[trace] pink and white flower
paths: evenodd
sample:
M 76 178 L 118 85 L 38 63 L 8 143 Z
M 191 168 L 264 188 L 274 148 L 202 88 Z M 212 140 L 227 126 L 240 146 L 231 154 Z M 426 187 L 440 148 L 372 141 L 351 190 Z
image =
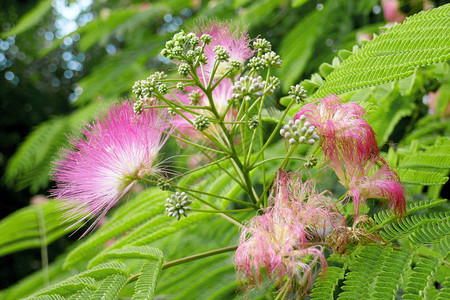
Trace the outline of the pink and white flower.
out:
M 234 27 L 228 22 L 221 23 L 212 21 L 200 25 L 198 29 L 195 32 L 199 37 L 204 34 L 207 34 L 211 36 L 211 43 L 205 46 L 204 52 L 207 59 L 207 63 L 203 68 L 204 74 L 208 82 L 210 80 L 216 58 L 215 52 L 213 51 L 216 46 L 222 46 L 229 52 L 230 57 L 228 62 L 221 62 L 214 76 L 217 79 L 223 75 L 230 62 L 234 60 L 238 61 L 242 64 L 254 54 L 250 46 L 250 39 L 247 32 L 244 30 L 241 31 L 238 26 Z M 201 69 L 199 68 L 198 72 L 200 76 L 202 76 Z
M 321 99 L 314 103 L 304 105 L 296 115 L 294 120 L 298 119 L 302 115 L 306 115 L 306 120 L 316 127 L 316 131 L 323 139 L 322 145 L 326 158 L 336 158 L 336 153 L 335 149 L 337 144 L 348 144 L 355 145 L 355 150 L 361 155 L 365 156 L 367 159 L 378 154 L 378 148 L 374 133 L 368 122 L 361 117 L 365 114 L 364 109 L 356 103 L 349 103 L 343 104 L 341 99 L 335 95 L 330 95 L 325 98 Z
M 52 175 L 58 187 L 50 192 L 55 198 L 63 201 L 63 207 L 69 210 L 64 215 L 76 224 L 97 218 L 84 235 L 98 224 L 106 214 L 133 186 L 140 178 L 150 175 L 155 175 L 161 172 L 158 165 L 158 155 L 167 138 L 162 132 L 169 128 L 159 110 L 144 110 L 139 116 L 134 113 L 132 102 L 127 101 L 120 104 L 114 104 L 110 110 L 91 125 L 87 125 L 81 132 L 83 136 L 70 138 L 70 147 L 62 151 L 62 158 L 55 163 L 55 168 Z
M 269 278 L 280 284 L 287 275 L 291 283 L 306 292 L 311 285 L 312 277 L 321 267 L 326 268 L 327 265 L 319 243 L 325 241 L 327 235 L 334 231 L 346 230 L 345 219 L 326 196 L 327 193 L 317 193 L 313 181 L 302 182 L 295 173 L 287 174 L 280 170 L 271 200 L 272 206 L 261 216 L 254 217 L 241 233 L 240 243 L 235 255 L 235 265 L 242 277 L 248 281 L 250 285 L 255 285 L 263 281 L 262 269 L 266 272 Z
M 337 175 L 341 184 L 345 186 L 348 190 L 347 194 L 353 201 L 355 214 L 359 213 L 360 204 L 365 202 L 368 198 L 380 198 L 389 202 L 389 208 L 393 209 L 398 216 L 403 215 L 406 211 L 405 193 L 398 176 L 381 157 L 378 156 L 368 160 L 359 159 L 349 152 L 349 156 L 342 156 L 341 161 L 333 160 L 329 163 Z

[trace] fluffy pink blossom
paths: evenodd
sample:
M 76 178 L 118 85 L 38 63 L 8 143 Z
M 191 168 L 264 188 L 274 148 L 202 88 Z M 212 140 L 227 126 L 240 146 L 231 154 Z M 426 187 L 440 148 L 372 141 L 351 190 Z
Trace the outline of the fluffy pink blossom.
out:
M 327 158 L 336 158 L 336 153 L 335 149 L 337 144 L 350 144 L 355 145 L 355 151 L 367 158 L 367 159 L 378 154 L 378 148 L 374 133 L 368 122 L 361 117 L 365 114 L 364 109 L 356 103 L 349 103 L 343 104 L 341 99 L 335 95 L 330 95 L 325 98 L 321 99 L 314 103 L 304 105 L 296 115 L 294 120 L 298 119 L 302 115 L 306 115 L 306 120 L 316 127 L 316 131 L 322 138 L 323 142 L 323 150 Z
M 52 195 L 63 202 L 63 206 L 68 210 L 65 216 L 70 220 L 74 220 L 76 224 L 86 222 L 92 218 L 98 217 L 84 235 L 98 224 L 107 212 L 111 208 L 131 189 L 138 179 L 148 175 L 154 175 L 161 171 L 157 161 L 159 152 L 167 138 L 162 132 L 168 128 L 161 111 L 153 110 L 144 110 L 139 116 L 134 113 L 132 102 L 127 101 L 120 104 L 114 104 L 110 110 L 91 125 L 87 125 L 82 131 L 82 137 L 70 138 L 70 147 L 62 151 L 62 158 L 56 162 L 53 177 L 57 184 L 57 188 L 51 191 Z
M 271 206 L 263 215 L 254 217 L 242 232 L 239 246 L 236 252 L 235 262 L 238 272 L 252 285 L 260 283 L 263 278 L 263 269 L 272 280 L 281 283 L 286 275 L 296 285 L 301 287 L 304 292 L 310 287 L 313 274 L 319 270 L 319 265 L 325 268 L 327 264 L 322 252 L 322 248 L 317 244 L 323 242 L 332 231 L 340 231 L 346 228 L 345 219 L 337 210 L 325 193 L 318 193 L 312 181 L 302 182 L 298 174 L 279 171 L 275 187 L 272 191 Z
M 262 282 L 264 274 L 260 271 L 264 269 L 268 276 L 275 281 L 281 283 L 285 276 L 287 276 L 299 284 L 306 283 L 306 290 L 311 283 L 312 277 L 318 266 L 319 261 L 322 267 L 326 267 L 326 262 L 320 246 L 316 246 L 309 244 L 308 236 L 309 234 L 306 226 L 292 209 L 280 207 L 273 207 L 261 216 L 255 216 L 241 234 L 240 243 L 235 256 L 235 264 L 239 273 L 252 285 Z
M 221 62 L 215 74 L 215 78 L 220 78 L 224 73 L 230 62 L 234 60 L 238 61 L 242 64 L 254 54 L 250 47 L 250 39 L 247 32 L 244 30 L 240 30 L 239 26 L 232 26 L 229 22 L 222 23 L 210 21 L 201 25 L 195 32 L 199 37 L 204 34 L 208 34 L 211 36 L 212 40 L 210 44 L 205 46 L 205 55 L 207 58 L 207 63 L 203 68 L 205 74 L 206 80 L 210 80 L 215 60 L 216 53 L 213 51 L 216 46 L 223 46 L 230 54 L 229 62 Z M 201 69 L 199 68 L 198 73 L 202 76 Z
M 348 195 L 352 198 L 356 214 L 358 214 L 360 204 L 365 202 L 368 198 L 380 198 L 388 201 L 390 207 L 399 216 L 406 212 L 406 208 L 405 195 L 403 187 L 400 183 L 398 176 L 381 157 L 377 156 L 367 160 L 367 159 L 356 156 L 354 151 L 350 151 L 345 152 L 341 152 L 340 160 L 335 159 L 330 161 L 331 166 L 337 175 L 341 184 L 345 186 L 348 190 Z

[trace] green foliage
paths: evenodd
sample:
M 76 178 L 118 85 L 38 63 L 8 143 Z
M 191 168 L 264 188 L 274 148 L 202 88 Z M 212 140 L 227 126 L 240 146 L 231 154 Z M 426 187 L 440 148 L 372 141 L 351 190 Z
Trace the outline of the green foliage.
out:
M 352 14 L 348 18 L 339 10 L 369 11 L 377 1 L 365 1 L 343 5 L 344 1 L 326 1 L 322 10 L 311 9 L 311 2 L 296 0 L 291 6 L 301 8 L 302 17 L 286 28 L 279 50 L 284 61 L 281 78 L 287 87 L 301 76 L 313 70 L 318 72 L 302 82 L 312 99 L 335 93 L 348 100 L 357 101 L 369 112 L 368 121 L 375 131 L 379 145 L 390 143 L 388 160 L 397 170 L 402 183 L 410 190 L 406 215 L 399 219 L 390 211 L 377 212 L 363 228 L 374 234 L 378 234 L 391 244 L 349 245 L 347 255 L 334 254 L 328 257 L 329 269 L 315 281 L 311 297 L 317 299 L 394 299 L 401 296 L 405 299 L 448 299 L 449 277 L 442 276 L 450 246 L 450 214 L 447 200 L 439 198 L 442 187 L 447 182 L 450 163 L 450 149 L 448 145 L 449 121 L 433 116 L 423 116 L 421 95 L 430 89 L 429 81 L 443 89 L 438 105 L 438 112 L 443 113 L 447 103 L 448 78 L 437 73 L 448 68 L 449 48 L 450 4 L 414 16 L 352 51 L 341 50 L 332 61 L 322 45 L 332 30 L 323 24 L 343 20 L 338 32 L 354 37 Z M 47 275 L 42 269 L 1 293 L 0 298 L 19 299 L 27 296 L 31 299 L 114 299 L 119 298 L 150 299 L 157 297 L 175 299 L 233 299 L 239 289 L 233 264 L 233 254 L 225 253 L 164 269 L 163 260 L 170 261 L 206 251 L 237 244 L 239 229 L 226 215 L 194 212 L 177 222 L 164 214 L 164 201 L 170 193 L 150 188 L 117 208 L 101 227 L 69 249 L 49 267 Z M 106 46 L 115 35 L 128 37 L 116 55 L 103 57 L 78 84 L 84 91 L 77 103 L 78 110 L 70 116 L 55 118 L 37 127 L 9 162 L 5 179 L 19 188 L 30 187 L 34 192 L 47 186 L 51 160 L 59 148 L 67 142 L 65 135 L 70 130 L 76 136 L 81 122 L 91 120 L 98 107 L 94 98 L 110 102 L 122 96 L 128 96 L 133 81 L 146 77 L 150 70 L 161 66 L 155 58 L 166 36 L 154 33 L 159 29 L 157 22 L 166 14 L 176 14 L 174 7 L 182 6 L 180 1 L 155 2 L 147 7 L 133 5 L 123 9 L 116 9 L 78 30 L 81 37 L 78 48 L 83 51 L 95 51 L 97 46 Z M 1 221 L 0 254 L 4 255 L 32 247 L 43 247 L 62 235 L 68 224 L 61 223 L 55 201 L 37 207 L 31 206 L 17 212 Z M 233 199 L 246 200 L 240 187 L 216 165 L 191 174 L 176 184 L 183 188 L 191 188 Z M 261 26 L 287 4 L 283 1 L 267 1 L 255 2 L 243 0 L 230 3 L 208 3 L 198 8 L 201 14 L 212 15 L 230 6 L 233 11 L 243 6 L 240 18 Z M 212 209 L 205 202 L 212 204 L 219 209 L 234 209 L 240 205 L 209 195 L 194 199 L 193 208 Z M 282 113 L 274 108 L 265 106 L 263 121 L 278 121 Z M 24 24 L 33 24 L 49 2 L 41 0 L 41 7 L 22 20 Z M 260 188 L 260 171 L 252 174 L 256 190 Z M 13 29 L 19 33 L 31 27 L 20 23 Z M 40 55 L 46 55 L 59 46 L 59 40 Z M 269 150 L 279 154 L 283 143 L 275 144 Z M 246 220 L 253 215 L 232 214 L 238 220 Z M 275 171 L 271 163 L 267 163 L 267 178 Z M 233 166 L 224 164 L 226 171 L 233 171 Z M 44 288 L 46 274 L 51 285 Z M 332 63 L 315 64 L 314 60 L 327 61 Z M 143 27 L 151 27 L 154 32 L 142 31 Z M 444 288 L 438 291 L 434 287 L 435 282 Z M 405 120 L 410 121 L 405 129 L 402 124 Z M 346 42 L 342 40 L 339 45 L 345 48 Z M 421 193 L 425 185 L 429 191 Z
M 321 277 L 317 279 L 311 294 L 311 299 L 321 299 L 325 300 L 329 299 L 333 299 L 333 295 L 338 285 L 339 281 L 344 278 L 345 268 L 333 267 L 327 267 L 325 275 L 323 271 L 321 273 Z
M 142 267 L 139 278 L 136 283 L 135 288 L 135 293 L 132 298 L 136 300 L 149 299 L 153 299 L 155 292 L 156 284 L 159 277 L 161 273 L 162 267 L 162 254 L 158 259 L 152 260 L 144 264 Z
M 409 277 L 407 282 L 403 299 L 407 300 L 424 299 L 433 299 L 434 297 L 430 295 L 430 291 L 434 286 L 434 279 L 435 275 L 439 268 L 442 263 L 442 261 L 435 258 L 420 258 Z
M 413 73 L 416 67 L 424 65 L 447 61 L 450 57 L 450 41 L 446 38 L 450 33 L 450 20 L 449 15 L 450 5 L 444 5 L 433 10 L 417 14 L 409 18 L 402 24 L 386 29 L 384 33 L 376 37 L 361 48 L 354 48 L 351 56 L 342 63 L 341 67 L 336 69 L 327 77 L 325 82 L 313 96 L 319 98 L 331 94 L 340 94 L 351 90 L 392 81 L 409 76 Z
M 3 233 L 0 237 L 0 256 L 26 249 L 33 248 L 38 248 L 42 246 L 46 246 L 58 238 L 67 234 L 67 228 L 71 223 L 62 222 L 60 214 L 55 213 L 59 208 L 59 203 L 56 201 L 51 201 L 40 205 L 29 206 L 17 211 L 0 221 L 0 229 Z
M 338 299 L 390 299 L 394 298 L 398 290 L 400 281 L 405 270 L 406 270 L 408 261 L 408 253 L 404 251 L 398 251 L 388 247 L 383 247 L 379 245 L 370 245 L 362 248 L 356 254 L 354 259 L 350 262 L 349 271 L 345 277 L 344 285 L 342 287 L 343 292 L 339 295 Z
M 122 288 L 125 284 L 128 278 L 128 276 L 123 275 L 119 274 L 115 274 L 108 277 L 104 279 L 92 296 L 92 299 L 109 299 L 113 300 L 117 298 Z
M 14 35 L 18 35 L 22 33 L 31 28 L 41 21 L 44 16 L 47 15 L 51 8 L 52 0 L 43 0 L 39 1 L 38 5 L 21 18 L 17 25 L 12 29 L 8 31 L 2 32 L 1 37 L 4 38 Z

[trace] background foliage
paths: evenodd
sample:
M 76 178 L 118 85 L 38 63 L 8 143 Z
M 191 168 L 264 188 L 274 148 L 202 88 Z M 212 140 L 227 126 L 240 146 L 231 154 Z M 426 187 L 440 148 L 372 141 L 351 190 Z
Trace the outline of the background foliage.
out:
M 371 217 L 370 230 L 376 231 L 394 247 L 369 244 L 357 247 L 347 256 L 331 255 L 328 260 L 331 266 L 323 280 L 317 280 L 311 296 L 318 299 L 365 298 L 391 299 L 398 295 L 406 299 L 447 299 L 450 293 L 448 264 L 450 221 L 445 186 L 450 166 L 449 121 L 444 113 L 449 101 L 450 9 L 448 5 L 417 16 L 391 29 L 361 47 L 364 34 L 380 33 L 380 27 L 386 26 L 379 0 L 352 1 L 264 1 L 97 1 L 41 1 L 37 3 L 12 2 L 3 6 L 0 13 L 3 29 L 0 46 L 4 59 L 0 61 L 3 76 L 1 81 L 2 129 L 1 161 L 4 196 L 2 206 L 5 218 L 1 221 L 0 253 L 3 267 L 1 299 L 16 299 L 31 296 L 38 299 L 135 297 L 145 299 L 155 295 L 167 298 L 214 299 L 239 298 L 232 254 L 227 253 L 166 269 L 162 263 L 192 254 L 238 244 L 237 227 L 216 216 L 194 213 L 178 222 L 165 216 L 163 204 L 167 194 L 153 188 L 133 192 L 129 199 L 115 210 L 104 226 L 84 239 L 64 238 L 68 233 L 55 210 L 55 204 L 34 198 L 33 204 L 26 206 L 32 195 L 45 194 L 51 185 L 48 175 L 57 152 L 67 141 L 66 133 L 76 135 L 81 124 L 92 120 L 98 111 L 123 97 L 130 97 L 133 83 L 160 69 L 170 72 L 173 68 L 158 54 L 166 40 L 180 28 L 193 26 L 196 17 L 231 19 L 247 25 L 251 37 L 261 36 L 269 40 L 284 61 L 279 75 L 283 85 L 266 104 L 282 110 L 284 96 L 290 85 L 301 81 L 312 97 L 317 98 L 336 93 L 348 100 L 359 102 L 369 113 L 369 121 L 390 164 L 396 168 L 408 192 L 408 215 L 399 221 L 374 203 L 365 208 Z M 211 169 L 207 177 L 199 173 L 180 184 L 188 186 L 197 181 L 198 187 L 224 196 L 238 198 L 239 188 L 224 180 L 220 171 Z M 422 10 L 422 1 L 402 1 L 404 14 L 412 14 Z M 440 90 L 433 114 L 428 113 L 429 107 L 423 103 L 424 95 Z M 165 155 L 192 154 L 172 143 L 166 146 Z M 249 298 L 273 297 L 268 286 L 252 293 Z M 267 126 L 280 115 L 267 108 Z M 278 141 L 270 151 L 284 150 L 283 141 Z M 342 192 L 332 177 L 333 193 Z M 129 280 L 130 276 L 139 272 L 143 275 L 137 280 Z M 61 2 L 71 8 L 71 14 L 64 11 Z

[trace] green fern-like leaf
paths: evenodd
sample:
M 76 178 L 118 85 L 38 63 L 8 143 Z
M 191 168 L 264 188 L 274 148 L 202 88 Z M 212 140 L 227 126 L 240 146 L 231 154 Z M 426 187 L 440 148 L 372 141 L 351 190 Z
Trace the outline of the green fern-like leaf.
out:
M 416 215 L 409 216 L 404 218 L 398 222 L 385 227 L 380 233 L 383 238 L 388 241 L 392 241 L 401 237 L 408 236 L 425 226 L 429 226 L 426 224 L 431 224 L 435 223 L 448 225 L 448 220 L 450 217 L 450 212 L 441 212 L 437 213 L 432 213 Z M 420 233 L 416 233 L 420 237 L 420 240 L 428 240 Z
M 412 169 L 399 169 L 398 174 L 400 178 L 402 183 L 406 184 L 423 185 L 441 185 L 447 182 L 449 178 L 441 173 L 430 171 L 424 171 Z
M 447 245 L 449 240 L 450 232 L 450 215 L 449 217 L 426 223 L 421 226 L 411 234 L 409 238 L 412 244 L 422 244 L 435 243 L 439 244 L 442 251 L 445 256 L 450 249 Z
M 133 299 L 140 300 L 153 299 L 155 292 L 157 281 L 161 273 L 163 261 L 162 258 L 154 260 L 148 262 L 143 265 L 139 278 L 136 283 L 135 288 L 135 294 L 133 295 Z
M 326 273 L 324 277 L 319 277 L 316 281 L 313 289 L 311 295 L 311 299 L 322 299 L 324 300 L 333 299 L 333 294 L 337 286 L 339 280 L 343 279 L 345 272 L 345 268 L 333 267 L 327 267 Z
M 80 300 L 89 299 L 93 299 L 92 297 L 95 291 L 96 290 L 88 289 L 90 288 L 86 288 L 79 291 L 68 298 L 68 300 Z
M 52 201 L 36 206 L 28 206 L 17 211 L 0 221 L 0 229 L 3 233 L 0 237 L 0 256 L 25 249 L 41 247 L 43 243 L 47 245 L 67 233 L 66 229 L 70 224 L 61 220 L 59 212 L 57 213 L 59 205 L 58 201 Z
M 446 154 L 432 154 L 424 153 L 422 154 L 412 155 L 404 158 L 400 163 L 402 167 L 424 167 L 450 169 L 450 153 Z
M 442 282 L 442 287 L 439 292 L 437 297 L 436 300 L 443 300 L 450 299 L 450 277 L 446 277 L 444 282 Z
M 128 278 L 129 277 L 121 274 L 116 274 L 108 277 L 102 281 L 97 290 L 93 294 L 91 299 L 103 299 L 107 300 L 109 299 L 113 300 L 117 299 L 120 292 L 122 288 L 125 284 Z
M 406 77 L 412 74 L 417 66 L 427 65 L 448 60 L 450 56 L 450 40 L 446 37 L 450 36 L 450 5 L 445 5 L 432 10 L 419 13 L 409 18 L 403 23 L 387 29 L 385 33 L 378 36 L 356 51 L 328 76 L 325 82 L 314 95 L 315 98 L 320 98 L 330 94 L 340 94 L 350 90 L 376 85 Z
M 104 254 L 102 258 L 105 260 L 118 259 L 138 259 L 157 260 L 162 259 L 163 255 L 159 249 L 147 246 L 132 246 L 128 247 L 114 250 L 108 252 Z
M 127 266 L 124 264 L 118 261 L 112 261 L 114 262 L 109 262 L 101 264 L 82 273 L 76 276 L 79 277 L 88 277 L 93 278 L 97 280 L 100 280 L 111 275 L 117 274 L 127 276 L 129 275 L 129 271 Z
M 62 296 L 58 295 L 40 295 L 42 296 L 38 296 L 27 298 L 29 300 L 65 300 L 66 298 Z
M 77 292 L 82 289 L 87 288 L 95 290 L 97 289 L 97 285 L 96 281 L 92 278 L 88 277 L 78 277 L 80 278 L 74 277 L 76 278 L 70 278 L 61 282 L 44 289 L 40 291 L 36 294 L 30 297 L 57 294 L 65 297 L 71 295 Z
M 369 245 L 362 248 L 356 255 L 354 259 L 350 262 L 349 271 L 346 275 L 344 285 L 342 288 L 343 292 L 339 295 L 338 299 L 392 299 L 396 294 L 404 272 L 407 268 L 409 264 L 408 254 L 403 251 L 395 250 L 388 246 L 384 247 L 377 245 Z
M 407 211 L 406 215 L 409 215 L 435 207 L 440 206 L 448 201 L 445 199 L 430 199 L 432 200 L 427 200 L 415 202 L 411 202 L 407 203 Z M 376 223 L 373 225 L 379 225 L 383 226 L 395 220 L 396 220 L 396 216 L 392 210 L 385 210 L 373 215 L 372 220 Z
M 433 288 L 434 281 L 434 277 L 437 271 L 443 262 L 435 258 L 420 258 L 409 277 L 404 293 L 403 298 L 405 300 L 411 300 L 432 299 L 428 297 L 431 288 Z

